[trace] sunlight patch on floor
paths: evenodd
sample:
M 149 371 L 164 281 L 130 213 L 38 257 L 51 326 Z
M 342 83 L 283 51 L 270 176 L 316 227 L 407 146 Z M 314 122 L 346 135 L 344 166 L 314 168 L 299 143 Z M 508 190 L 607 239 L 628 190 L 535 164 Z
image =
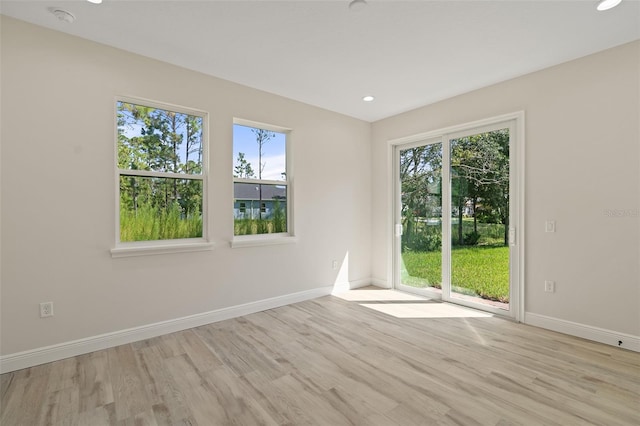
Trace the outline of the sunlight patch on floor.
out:
M 347 301 L 376 301 L 380 302 L 401 301 L 426 301 L 430 299 L 422 297 L 387 289 L 375 289 L 365 288 L 363 289 L 357 289 L 334 293 L 333 295 Z
M 488 313 L 465 307 L 439 301 L 420 296 L 389 289 L 368 286 L 361 288 L 333 293 L 333 296 L 352 302 L 362 302 L 361 306 L 398 318 L 486 318 L 493 317 L 493 314 Z
M 486 318 L 494 316 L 488 313 L 482 312 L 453 305 L 446 303 L 362 303 L 361 306 L 399 318 Z

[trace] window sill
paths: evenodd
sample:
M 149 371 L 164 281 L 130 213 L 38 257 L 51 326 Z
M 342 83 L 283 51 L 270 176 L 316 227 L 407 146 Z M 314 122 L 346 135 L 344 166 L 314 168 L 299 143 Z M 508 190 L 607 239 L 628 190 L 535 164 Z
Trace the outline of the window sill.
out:
M 191 252 L 212 250 L 215 247 L 213 243 L 201 241 L 177 240 L 169 242 L 136 242 L 123 244 L 110 250 L 112 258 L 117 258 L 139 256 L 167 254 Z
M 251 247 L 275 245 L 288 244 L 292 244 L 297 243 L 297 237 L 286 234 L 264 234 L 262 235 L 257 235 L 237 236 L 230 242 L 231 248 L 238 248 Z

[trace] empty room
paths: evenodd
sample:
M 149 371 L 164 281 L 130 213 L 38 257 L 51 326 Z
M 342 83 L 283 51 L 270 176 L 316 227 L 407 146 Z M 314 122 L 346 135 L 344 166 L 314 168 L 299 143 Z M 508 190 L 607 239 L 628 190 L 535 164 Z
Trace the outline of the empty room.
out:
M 496 425 L 640 425 L 640 0 L 442 0 L 140 1 L 114 0 L 0 1 L 0 425 Z

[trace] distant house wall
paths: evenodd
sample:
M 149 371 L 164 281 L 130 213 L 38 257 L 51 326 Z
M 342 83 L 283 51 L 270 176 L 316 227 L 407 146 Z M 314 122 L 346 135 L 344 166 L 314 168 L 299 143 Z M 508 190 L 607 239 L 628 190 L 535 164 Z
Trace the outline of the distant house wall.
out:
M 260 218 L 267 219 L 271 219 L 275 213 L 276 199 L 286 214 L 288 192 L 287 187 L 284 183 L 280 185 L 266 184 L 260 185 L 258 180 L 252 183 L 242 182 L 234 182 L 234 219 L 256 219 Z
M 234 205 L 234 219 L 256 219 L 260 218 L 265 219 L 272 219 L 275 211 L 276 204 L 275 200 L 264 200 L 261 202 L 258 200 L 235 200 Z M 286 201 L 278 201 L 280 207 L 286 214 L 287 205 Z M 264 209 L 261 208 L 261 204 L 264 204 Z

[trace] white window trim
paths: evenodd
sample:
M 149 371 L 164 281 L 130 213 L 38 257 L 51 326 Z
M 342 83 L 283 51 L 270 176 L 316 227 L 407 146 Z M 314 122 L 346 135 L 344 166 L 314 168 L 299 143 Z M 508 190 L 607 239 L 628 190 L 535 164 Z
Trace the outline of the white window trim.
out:
M 288 233 L 272 233 L 270 234 L 240 235 L 234 237 L 230 244 L 232 248 L 237 248 L 252 247 L 273 245 L 290 244 L 297 243 L 297 237 L 289 235 Z
M 209 161 L 209 116 L 208 112 L 165 102 L 129 96 L 116 96 L 114 100 L 114 137 L 115 215 L 115 246 L 110 251 L 112 258 L 117 258 L 137 256 L 181 253 L 213 250 L 214 244 L 208 240 L 208 189 Z M 118 140 L 117 117 L 117 102 L 130 103 L 202 117 L 203 121 L 202 136 L 202 173 L 198 175 L 189 175 L 185 174 L 127 170 L 118 168 Z M 202 220 L 203 224 L 202 237 L 183 239 L 125 242 L 120 241 L 120 175 L 176 178 L 183 179 L 201 180 L 203 192 L 202 199 Z
M 131 242 L 121 246 L 114 248 L 110 250 L 112 258 L 116 258 L 137 256 L 165 254 L 180 253 L 212 250 L 215 244 L 204 241 L 197 241 L 200 239 L 177 239 L 175 240 L 165 240 L 149 242 Z
M 297 243 L 298 239 L 295 232 L 294 221 L 293 203 L 294 195 L 294 185 L 292 135 L 292 129 L 260 122 L 237 118 L 233 118 L 233 125 L 239 125 L 249 127 L 262 129 L 285 134 L 286 176 L 286 181 L 232 178 L 232 195 L 234 183 L 256 183 L 274 185 L 286 185 L 287 189 L 287 233 L 282 233 L 261 234 L 245 235 L 233 235 L 230 244 L 230 248 L 239 248 L 289 244 Z M 232 163 L 236 160 L 232 157 Z M 233 208 L 230 213 L 233 215 Z

